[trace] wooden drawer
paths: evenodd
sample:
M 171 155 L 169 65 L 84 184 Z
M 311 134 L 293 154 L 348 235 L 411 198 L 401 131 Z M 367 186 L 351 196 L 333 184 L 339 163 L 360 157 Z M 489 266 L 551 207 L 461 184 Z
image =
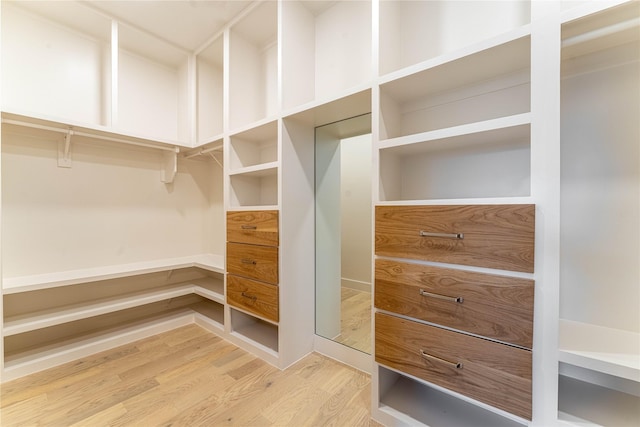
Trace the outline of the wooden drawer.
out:
M 375 306 L 380 309 L 419 319 L 528 348 L 532 348 L 533 322 L 534 280 L 493 275 L 377 259 L 375 265 Z
M 377 206 L 375 214 L 375 254 L 380 255 L 476 266 L 524 272 L 533 272 L 534 266 L 535 205 L 449 205 L 447 206 Z
M 266 211 L 247 211 L 227 212 L 227 241 L 232 242 L 256 244 L 256 245 L 279 246 L 279 240 L 278 224 L 279 213 L 276 209 Z
M 278 286 L 255 281 L 228 274 L 227 277 L 227 301 L 229 304 L 274 322 L 279 322 Z
M 376 362 L 454 391 L 527 419 L 531 419 L 532 356 L 530 351 L 447 330 L 384 314 L 377 313 L 375 317 L 375 356 Z
M 238 243 L 227 243 L 227 252 L 226 256 L 227 272 L 233 274 L 278 285 L 279 280 L 278 275 L 278 248 L 274 247 L 244 244 Z

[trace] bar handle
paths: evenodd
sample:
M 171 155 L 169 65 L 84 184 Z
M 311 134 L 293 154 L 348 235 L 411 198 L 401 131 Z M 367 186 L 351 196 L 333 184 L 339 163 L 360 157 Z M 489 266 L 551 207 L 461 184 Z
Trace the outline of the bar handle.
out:
M 464 234 L 462 233 L 443 233 L 429 232 L 422 230 L 420 230 L 420 236 L 423 237 L 436 237 L 445 238 L 460 239 L 460 240 L 464 239 Z
M 251 259 L 245 258 L 241 259 L 241 261 L 242 264 L 247 264 L 256 265 L 257 263 L 256 261 Z
M 463 365 L 461 362 L 452 362 L 433 355 L 427 353 L 423 350 L 421 348 L 420 353 L 423 358 L 431 361 L 435 361 L 453 368 L 458 369 L 462 369 Z
M 255 225 L 250 225 L 244 224 L 246 225 L 241 225 L 241 229 L 246 230 L 256 230 L 257 228 L 257 226 Z
M 452 297 L 428 292 L 420 288 L 419 292 L 421 296 L 423 296 L 435 298 L 458 303 L 463 303 L 464 299 L 463 297 Z
M 257 299 L 257 297 L 252 295 L 250 295 L 242 291 L 241 294 L 244 297 L 250 299 L 255 302 Z

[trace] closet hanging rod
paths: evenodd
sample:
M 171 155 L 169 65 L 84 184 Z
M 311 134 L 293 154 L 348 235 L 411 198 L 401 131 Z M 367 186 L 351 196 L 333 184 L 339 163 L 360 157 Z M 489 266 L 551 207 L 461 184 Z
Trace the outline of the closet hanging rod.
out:
M 162 146 L 141 142 L 133 141 L 85 132 L 77 131 L 71 127 L 63 128 L 43 125 L 16 120 L 3 118 L 2 123 L 50 131 L 67 134 L 72 131 L 74 136 L 80 136 L 98 139 L 106 141 L 126 144 L 148 148 L 150 148 L 178 153 L 179 152 L 179 148 L 175 146 Z
M 198 150 L 194 152 L 185 155 L 184 157 L 185 159 L 189 159 L 197 156 L 207 154 L 222 149 L 223 145 L 219 144 L 205 149 Z
M 607 36 L 640 26 L 640 17 L 638 17 L 597 29 L 581 34 L 567 38 L 562 41 L 562 47 L 568 47 L 587 42 L 603 37 Z

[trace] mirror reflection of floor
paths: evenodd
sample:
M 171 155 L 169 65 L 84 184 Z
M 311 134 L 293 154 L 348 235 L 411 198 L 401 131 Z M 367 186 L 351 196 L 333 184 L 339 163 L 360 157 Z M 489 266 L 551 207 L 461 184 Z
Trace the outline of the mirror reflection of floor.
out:
M 342 287 L 341 292 L 341 333 L 335 339 L 335 341 L 364 352 L 371 354 L 371 312 L 372 308 L 371 293 Z

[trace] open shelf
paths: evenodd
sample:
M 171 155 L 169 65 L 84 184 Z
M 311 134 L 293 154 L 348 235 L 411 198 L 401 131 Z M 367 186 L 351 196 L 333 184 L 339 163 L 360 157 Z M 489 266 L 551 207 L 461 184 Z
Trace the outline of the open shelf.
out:
M 278 45 L 277 40 L 278 2 L 268 1 L 259 4 L 246 14 L 242 19 L 232 26 L 230 32 L 229 85 L 229 126 L 233 130 L 261 120 L 275 114 L 278 108 Z
M 87 269 L 58 272 L 47 274 L 28 276 L 3 278 L 3 295 L 79 284 L 145 274 L 195 267 L 218 273 L 224 273 L 224 266 L 223 257 L 219 255 L 206 254 L 188 257 L 165 259 L 143 262 L 127 264 L 106 266 Z
M 530 127 L 528 114 L 502 119 L 418 135 L 423 139 L 410 138 L 418 142 L 390 141 L 379 152 L 380 171 L 379 194 L 380 201 L 396 201 L 475 198 L 525 197 L 530 195 L 530 164 L 531 148 Z
M 83 326 L 84 321 L 73 323 L 5 338 L 5 360 L 3 380 L 6 381 L 68 362 L 92 354 L 192 323 L 194 315 L 192 310 L 184 307 L 182 302 L 173 300 L 172 309 L 164 302 L 156 303 L 148 306 L 142 311 L 138 308 L 96 317 L 96 322 L 89 326 Z
M 278 168 L 276 162 L 263 165 L 259 165 L 239 171 L 229 177 L 230 183 L 230 207 L 274 206 L 278 205 Z
M 264 320 L 255 317 L 238 310 L 231 308 L 231 334 L 251 344 L 272 355 L 277 356 L 278 350 L 278 326 Z
M 448 392 L 381 366 L 378 365 L 380 386 L 379 410 L 390 415 L 408 425 L 454 426 L 459 427 L 472 426 L 483 427 L 521 427 L 527 424 L 525 420 L 518 421 L 511 416 L 502 415 L 493 408 L 491 410 L 462 399 Z
M 559 360 L 569 364 L 620 377 L 640 382 L 640 333 L 632 332 L 567 320 L 560 320 L 560 327 Z
M 111 97 L 109 92 L 111 75 L 111 20 L 77 3 L 71 3 L 63 10 L 54 2 L 2 2 L 2 110 L 20 111 L 30 115 L 55 116 L 63 120 L 81 123 L 91 126 L 111 126 Z
M 371 80 L 371 50 L 372 18 L 371 1 L 320 1 L 312 2 L 295 0 L 282 2 L 282 39 L 283 108 L 288 109 L 321 99 L 330 98 Z
M 114 118 L 114 128 L 134 134 L 144 135 L 150 138 L 159 138 L 178 141 L 187 146 L 190 142 L 188 112 L 188 53 L 172 45 L 124 24 L 118 24 L 118 47 L 117 114 Z
M 380 45 L 379 64 L 380 74 L 383 75 L 462 48 L 478 42 L 523 26 L 530 22 L 530 1 L 505 2 L 487 1 L 415 1 L 381 0 L 380 5 L 380 28 L 379 33 Z
M 223 37 L 221 35 L 196 55 L 197 91 L 197 141 L 199 145 L 209 142 L 224 132 L 223 119 L 224 71 L 224 64 Z
M 558 419 L 566 422 L 570 425 L 583 426 L 602 426 L 633 427 L 637 426 L 640 419 L 640 387 L 637 382 L 626 389 L 621 390 L 597 383 L 592 380 L 587 381 L 568 375 L 560 375 L 558 386 Z
M 261 126 L 234 135 L 230 137 L 229 169 L 234 173 L 244 170 L 253 166 L 263 167 L 270 167 L 277 166 L 278 156 L 278 121 L 273 121 Z
M 486 46 L 482 45 L 482 49 L 469 55 L 452 59 L 442 63 L 428 64 L 427 68 L 381 84 L 380 89 L 380 140 L 416 134 L 430 131 L 530 112 L 530 36 L 521 29 L 513 35 L 515 39 L 499 40 L 500 44 Z

